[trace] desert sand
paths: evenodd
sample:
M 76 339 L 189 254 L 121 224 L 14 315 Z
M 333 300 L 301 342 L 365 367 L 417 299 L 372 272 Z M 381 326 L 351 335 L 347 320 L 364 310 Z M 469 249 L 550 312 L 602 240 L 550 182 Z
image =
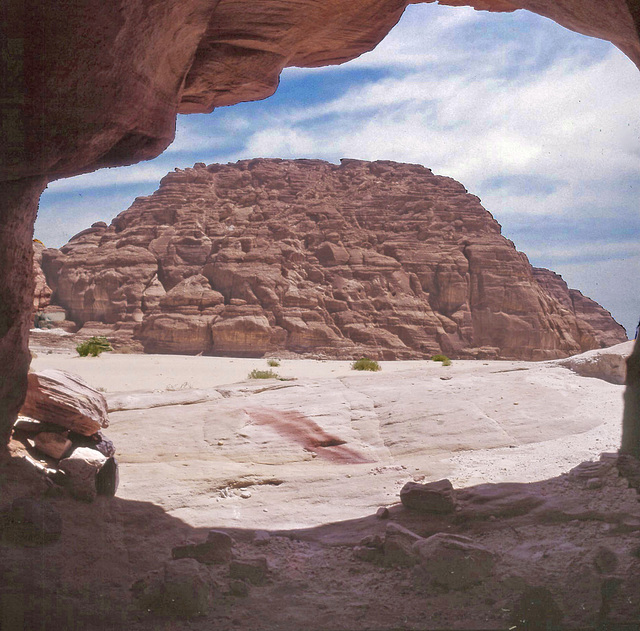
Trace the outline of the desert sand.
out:
M 51 629 L 310 629 L 407 629 L 534 628 L 517 622 L 521 605 L 535 589 L 538 606 L 567 628 L 589 628 L 605 620 L 633 624 L 640 618 L 638 598 L 640 509 L 636 493 L 619 474 L 613 454 L 620 441 L 623 387 L 598 378 L 582 376 L 557 362 L 454 361 L 448 368 L 432 361 L 384 362 L 378 373 L 355 373 L 347 362 L 283 359 L 275 370 L 283 379 L 246 379 L 250 370 L 269 368 L 265 359 L 103 354 L 100 358 L 80 358 L 60 349 L 48 354 L 40 344 L 32 370 L 54 367 L 77 373 L 105 393 L 110 409 L 110 426 L 105 432 L 117 445 L 121 484 L 116 497 L 84 505 L 61 494 L 50 500 L 64 518 L 61 540 L 46 547 L 21 549 L 2 542 L 6 599 L 29 624 L 41 624 L 44 613 Z M 494 564 L 491 575 L 462 589 L 429 582 L 419 568 L 388 563 L 387 550 L 358 547 L 364 537 L 390 539 L 389 524 L 403 525 L 424 538 L 436 533 L 462 534 L 489 551 Z M 170 560 L 172 547 L 204 542 L 210 529 L 224 529 L 234 537 L 234 554 L 241 559 L 264 557 L 268 570 L 264 579 L 237 584 L 229 566 Z M 144 594 L 173 573 L 187 572 L 186 580 L 209 585 L 206 608 L 191 620 L 145 606 Z M 457 509 L 449 515 L 422 515 L 399 505 L 399 490 L 409 481 L 428 482 L 448 477 L 455 489 Z M 7 501 L 25 489 L 8 471 Z M 375 517 L 379 507 L 390 507 L 388 518 Z M 629 342 L 612 353 L 622 356 L 631 350 Z
M 110 409 L 110 426 L 106 432 L 117 446 L 121 472 L 120 498 L 153 502 L 191 525 L 239 526 L 249 522 L 259 528 L 295 528 L 359 517 L 383 505 L 396 503 L 400 487 L 411 478 L 427 481 L 448 477 L 456 487 L 487 482 L 530 482 L 556 476 L 603 452 L 616 451 L 620 439 L 623 387 L 597 379 L 584 378 L 554 362 L 454 361 L 450 367 L 431 361 L 381 362 L 381 372 L 361 373 L 351 370 L 351 362 L 286 359 L 274 371 L 286 380 L 246 378 L 253 369 L 269 369 L 265 359 L 104 354 L 97 358 L 82 358 L 69 354 L 39 355 L 31 365 L 34 371 L 53 367 L 76 373 L 105 393 Z M 322 431 L 343 444 L 314 448 L 315 435 Z M 281 421 L 282 413 L 293 415 L 285 428 Z

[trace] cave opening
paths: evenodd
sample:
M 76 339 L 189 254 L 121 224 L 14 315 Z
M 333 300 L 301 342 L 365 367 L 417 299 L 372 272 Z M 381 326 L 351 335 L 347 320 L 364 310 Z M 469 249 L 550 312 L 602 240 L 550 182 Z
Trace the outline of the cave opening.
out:
M 220 629 L 243 628 L 333 628 L 335 621 L 355 629 L 365 618 L 369 627 L 397 628 L 400 619 L 405 628 L 455 628 L 463 620 L 486 620 L 486 626 L 504 627 L 533 622 L 550 626 L 562 619 L 587 627 L 638 618 L 637 581 L 639 577 L 637 539 L 637 498 L 618 477 L 611 457 L 576 468 L 572 473 L 526 485 L 508 484 L 456 489 L 456 509 L 451 502 L 451 489 L 444 483 L 437 488 L 437 509 L 426 519 L 400 507 L 382 508 L 374 515 L 337 524 L 331 522 L 344 506 L 367 505 L 366 489 L 374 485 L 385 488 L 384 503 L 398 502 L 398 478 L 411 476 L 416 483 L 446 475 L 446 471 L 417 462 L 412 448 L 416 435 L 446 437 L 465 411 L 440 398 L 438 393 L 460 389 L 455 363 L 450 374 L 445 366 L 433 365 L 428 368 L 433 379 L 429 393 L 429 425 L 413 422 L 392 441 L 381 440 L 364 453 L 351 451 L 350 437 L 330 425 L 347 417 L 350 432 L 369 432 L 368 416 L 381 415 L 389 426 L 402 424 L 402 406 L 410 403 L 424 385 L 420 375 L 401 381 L 402 390 L 395 391 L 391 367 L 382 371 L 382 381 L 374 384 L 375 375 L 352 376 L 347 365 L 332 391 L 309 387 L 305 392 L 311 413 L 303 417 L 293 409 L 278 417 L 262 406 L 230 407 L 234 397 L 243 398 L 247 393 L 224 384 L 216 394 L 206 391 L 206 358 L 193 358 L 197 378 L 204 383 L 197 393 L 187 393 L 189 383 L 166 382 L 162 393 L 152 392 L 157 375 L 153 356 L 143 356 L 144 366 L 139 372 L 149 386 L 144 405 L 154 408 L 152 428 L 131 422 L 143 413 L 140 399 L 122 397 L 114 414 L 119 416 L 119 430 L 127 439 L 153 452 L 153 462 L 144 463 L 134 448 L 126 457 L 153 472 L 140 488 L 145 501 L 117 498 L 92 505 L 72 502 L 60 497 L 49 498 L 65 517 L 63 529 L 55 512 L 40 511 L 36 502 L 34 511 L 43 526 L 35 535 L 54 540 L 53 546 L 24 551 L 5 538 L 0 544 L 8 552 L 2 572 L 10 579 L 2 582 L 2 626 L 18 621 L 32 628 L 122 628 L 133 620 L 140 629 L 158 627 L 155 615 L 192 618 L 189 627 L 209 628 L 213 618 Z M 576 53 L 571 44 L 558 58 L 544 49 L 547 32 L 543 29 L 537 42 L 536 63 L 544 69 L 533 89 L 521 74 L 527 63 L 519 56 L 490 79 L 490 91 L 474 80 L 484 72 L 477 66 L 466 69 L 470 57 L 455 58 L 464 71 L 457 81 L 445 83 L 441 112 L 433 103 L 422 111 L 383 112 L 379 118 L 394 125 L 373 130 L 367 144 L 359 133 L 378 118 L 368 109 L 359 119 L 353 112 L 369 89 L 376 98 L 393 97 L 389 81 L 397 86 L 400 82 L 375 68 L 351 66 L 356 74 L 362 73 L 357 96 L 348 89 L 350 71 L 333 83 L 320 70 L 316 81 L 308 71 L 291 70 L 292 84 L 309 82 L 327 86 L 344 84 L 347 88 L 321 103 L 301 103 L 308 108 L 316 108 L 315 118 L 304 117 L 301 106 L 290 104 L 284 120 L 270 112 L 257 116 L 270 124 L 258 131 L 243 116 L 244 106 L 219 114 L 228 130 L 249 139 L 241 149 L 227 147 L 224 154 L 190 156 L 188 149 L 202 139 L 197 114 L 180 122 L 185 134 L 164 157 L 171 163 L 169 169 L 160 162 L 147 164 L 138 171 L 103 171 L 87 176 L 86 184 L 75 190 L 72 180 L 50 185 L 49 198 L 43 198 L 41 220 L 45 220 L 48 208 L 74 208 L 64 217 L 83 216 L 78 229 L 105 216 L 97 212 L 89 222 L 70 202 L 74 200 L 95 214 L 96 200 L 104 197 L 104 183 L 114 177 L 135 182 L 127 192 L 117 191 L 112 211 L 121 211 L 133 195 L 152 192 L 138 188 L 141 181 L 154 181 L 184 158 L 186 167 L 203 159 L 212 162 L 243 157 L 242 151 L 290 152 L 310 151 L 317 146 L 335 145 L 319 156 L 333 161 L 357 148 L 363 158 L 378 158 L 376 151 L 382 141 L 401 138 L 404 152 L 398 156 L 401 160 L 421 162 L 448 175 L 447 150 L 452 148 L 449 132 L 461 122 L 467 121 L 478 108 L 484 113 L 482 130 L 476 136 L 488 136 L 489 148 L 472 144 L 472 134 L 461 141 L 460 155 L 471 155 L 471 163 L 459 163 L 459 179 L 473 192 L 480 192 L 487 207 L 498 214 L 497 205 L 510 204 L 523 209 L 522 214 L 541 202 L 534 214 L 539 221 L 526 221 L 512 231 L 504 220 L 507 237 L 519 233 L 532 239 L 532 247 L 542 257 L 555 256 L 574 273 L 580 268 L 588 280 L 594 270 L 605 273 L 596 277 L 598 285 L 611 289 L 619 278 L 636 277 L 632 267 L 637 264 L 636 251 L 630 242 L 637 229 L 632 213 L 616 226 L 612 212 L 632 206 L 633 189 L 637 190 L 637 170 L 632 159 L 637 152 L 637 123 L 632 115 L 614 117 L 613 125 L 600 127 L 600 110 L 582 111 L 582 98 L 575 102 L 575 91 L 598 86 L 597 102 L 619 112 L 630 111 L 639 86 L 628 62 L 607 50 Z M 543 404 L 551 403 L 562 412 L 554 429 L 561 432 L 563 424 L 590 414 L 606 416 L 612 411 L 598 406 L 596 389 L 607 387 L 600 383 L 584 390 L 577 376 L 571 388 L 581 410 L 571 409 L 563 385 L 546 391 L 543 397 L 537 375 L 521 367 L 504 367 L 492 374 L 493 384 L 490 388 L 471 374 L 472 400 L 466 408 L 476 413 L 476 420 L 489 404 L 493 411 L 503 410 L 526 439 L 522 409 L 537 412 Z M 57 136 L 48 146 L 47 162 L 54 175 L 89 170 L 88 163 L 101 164 L 100 157 L 118 161 L 145 157 L 171 136 L 166 127 L 160 130 L 144 120 L 130 122 L 128 129 L 119 138 L 113 127 L 96 125 L 100 132 L 88 145 L 99 155 L 87 158 L 87 144 L 79 143 L 85 152 L 75 167 L 69 156 L 56 156 L 54 149 L 70 139 Z M 10 362 L 0 361 L 0 397 L 11 404 L 0 409 L 0 424 L 4 430 L 21 394 L 20 376 L 26 374 L 26 317 L 18 317 L 19 325 L 0 332 L 0 360 L 10 358 Z M 30 223 L 1 208 L 0 217 L 8 219 L 0 233 L 0 261 L 3 269 L 15 269 L 18 275 L 29 278 Z M 304 475 L 273 476 L 273 436 L 280 437 L 277 446 L 291 459 L 294 447 L 303 449 L 306 462 L 318 471 L 329 462 L 341 476 L 337 486 L 333 475 L 320 474 L 328 502 L 317 499 Z M 529 114 L 527 126 L 541 118 L 553 122 L 552 132 L 546 135 L 542 126 L 531 125 L 532 135 L 542 137 L 541 145 L 529 144 L 517 134 L 506 142 L 492 135 L 497 120 L 491 118 L 492 106 L 500 115 L 512 116 L 513 100 L 509 98 L 508 82 L 524 90 L 517 111 Z M 242 518 L 243 507 L 256 503 L 261 524 L 276 523 L 277 517 L 288 518 L 292 504 L 303 496 L 322 527 L 265 533 L 254 529 L 255 523 Z M 236 520 L 239 526 L 230 530 L 241 558 L 221 566 L 198 564 L 216 545 L 227 544 L 225 534 L 207 529 L 224 524 L 212 523 L 209 510 Z M 416 157 L 410 150 L 416 142 L 416 127 L 401 128 L 405 119 L 411 123 L 437 120 L 442 137 L 441 168 L 434 159 Z M 13 181 L 1 202 L 28 215 L 44 183 L 44 177 L 24 181 L 14 174 L 12 162 L 9 171 Z M 632 429 L 623 440 L 623 451 L 636 453 L 640 442 L 635 431 L 640 408 L 640 397 L 634 388 L 640 384 L 640 363 L 629 362 L 633 383 L 627 390 L 627 427 Z M 222 453 L 232 463 L 226 477 L 215 477 L 208 462 L 198 460 L 198 440 Z M 198 24 L 204 2 L 197 7 L 186 2 L 173 11 L 160 12 L 154 18 L 176 24 Z M 300 384 L 286 381 L 254 388 L 259 401 L 270 400 L 286 407 L 286 396 Z M 391 448 L 405 450 L 410 461 L 419 466 L 410 471 L 397 464 L 375 464 L 368 459 L 378 451 Z M 326 125 L 335 126 L 329 115 L 341 100 L 346 112 L 343 122 L 355 117 L 356 130 L 343 126 L 340 142 L 327 140 Z M 555 107 L 543 118 L 539 110 L 548 100 L 549 78 L 570 81 L 569 98 L 552 101 Z M 477 47 L 491 50 L 496 57 L 509 59 L 509 53 L 518 50 L 519 36 L 509 38 L 509 46 L 491 48 L 492 34 L 487 30 Z M 170 84 L 183 85 L 171 73 L 163 75 L 163 48 L 152 46 L 147 54 L 153 59 L 154 76 Z M 526 400 L 504 402 L 503 377 L 528 387 Z M 184 420 L 175 414 L 176 405 L 201 406 L 199 422 L 176 428 Z M 561 221 L 554 225 L 552 212 L 567 203 L 567 192 L 578 189 L 584 194 Z M 206 80 L 199 84 L 197 76 L 186 83 L 188 110 L 202 102 L 197 93 L 198 87 L 211 88 Z M 517 157 L 516 164 L 496 175 L 483 176 L 486 165 L 503 159 L 511 153 Z M 16 289 L 30 289 L 30 284 L 11 283 L 8 273 L 0 278 L 0 298 L 15 297 Z M 633 56 L 636 39 L 628 35 L 625 13 L 620 21 L 620 46 Z M 195 68 L 207 67 L 206 53 L 211 47 L 216 54 L 229 52 L 229 45 L 209 47 L 210 42 L 200 50 Z M 16 506 L 17 520 L 3 519 L 3 525 L 24 525 L 24 516 L 35 504 L 23 503 Z M 556 152 L 549 147 L 555 137 L 573 140 L 579 147 L 569 156 L 566 146 Z M 561 234 L 575 237 L 572 247 L 540 231 L 541 223 Z M 415 108 L 416 97 L 410 81 L 401 88 L 405 105 Z M 592 136 L 584 132 L 595 125 L 606 141 L 593 152 Z M 450 445 L 454 462 L 470 450 L 462 440 Z M 472 87 L 473 101 L 467 105 L 453 97 L 468 84 Z M 354 464 L 367 468 L 361 487 L 352 486 Z M 395 65 L 415 63 L 416 50 L 401 51 Z M 31 493 L 49 492 L 29 472 L 20 472 L 33 486 Z M 466 566 L 452 579 L 451 564 L 473 558 L 475 567 Z M 565 112 L 582 112 L 581 127 L 561 118 Z M 123 13 L 117 16 L 117 24 L 135 24 L 140 15 Z M 168 91 L 154 90 L 154 107 L 161 111 Z M 514 444 L 504 444 L 499 463 L 508 465 Z M 577 161 L 576 155 L 603 155 L 603 163 Z M 152 398 L 160 395 L 174 402 L 169 406 L 154 407 Z M 233 431 L 237 450 L 235 463 L 227 456 Z M 566 163 L 577 163 L 577 176 L 568 176 L 562 171 Z M 173 357 L 170 376 L 178 376 L 182 358 Z M 187 442 L 178 447 L 170 439 L 175 428 Z M 239 360 L 229 360 L 224 378 L 231 378 Z M 274 493 L 285 493 L 277 509 L 268 503 Z M 445 568 L 437 562 L 445 550 L 458 550 L 449 556 Z M 631 314 L 636 307 L 627 291 L 622 299 Z M 242 61 L 261 69 L 254 56 L 242 54 Z M 199 41 L 203 28 L 194 34 L 174 41 Z M 596 241 L 599 250 L 594 259 L 584 252 Z M 175 70 L 188 47 L 188 42 L 176 53 Z M 21 479 L 6 478 L 16 486 L 10 492 L 21 493 Z M 214 430 L 205 423 L 210 418 L 224 419 Z M 336 413 L 325 419 L 322 407 L 330 404 Z M 599 34 L 613 38 L 606 19 Z M 605 203 L 597 203 L 594 191 L 604 189 Z M 623 317 L 628 329 L 635 324 L 635 314 Z M 353 383 L 358 379 L 358 386 L 344 396 L 347 381 Z M 96 380 L 100 380 L 100 362 L 92 363 Z M 491 103 L 491 92 L 504 95 L 499 103 Z M 374 390 L 385 391 L 383 401 L 375 400 Z M 611 84 L 613 75 L 625 77 L 622 84 Z M 475 167 L 480 174 L 477 189 L 472 180 Z M 500 0 L 496 6 L 511 9 L 512 3 Z M 531 177 L 529 171 L 539 163 L 545 165 Z M 631 11 L 631 3 L 614 4 L 619 8 Z M 589 216 L 589 221 L 572 222 L 576 216 Z M 599 169 L 604 169 L 605 176 L 592 182 Z M 41 233 L 35 234 L 48 244 L 56 244 Z M 124 368 L 128 356 L 120 354 L 118 360 Z M 41 156 L 34 156 L 33 163 L 42 168 Z M 580 281 L 573 283 L 598 297 Z M 19 529 L 20 536 L 29 536 L 28 527 Z M 603 501 L 595 508 L 592 503 L 596 495 Z M 193 488 L 202 495 L 189 507 L 194 498 Z M 109 73 L 103 67 L 99 75 L 102 81 Z M 164 491 L 167 480 L 173 485 L 170 493 Z M 209 592 L 216 594 L 214 604 L 209 602 Z M 124 381 L 127 377 L 123 369 L 117 377 Z M 611 177 L 616 170 L 623 172 L 620 178 Z M 244 376 L 248 363 L 238 368 Z M 119 44 L 133 37 L 118 37 Z M 147 77 L 140 84 L 154 85 Z M 135 600 L 139 609 L 127 608 Z M 225 11 L 232 3 L 220 2 Z M 471 459 L 471 468 L 482 468 Z M 608 265 L 611 252 L 616 263 Z M 23 295 L 20 309 L 27 309 Z M 193 442 L 188 437 L 195 426 Z M 440 582 L 431 582 L 437 572 Z M 251 443 L 258 445 L 259 458 Z M 577 141 L 589 137 L 587 145 Z M 309 619 L 309 611 L 315 612 L 313 621 Z M 595 223 L 593 232 L 585 225 Z M 218 416 L 220 408 L 229 412 Z M 307 61 L 312 65 L 314 58 L 312 54 Z M 611 103 L 622 92 L 624 97 Z M 446 28 L 441 44 L 446 42 Z M 609 11 L 614 3 L 601 10 Z M 530 454 L 533 463 L 537 454 Z M 269 566 L 263 558 L 269 556 Z

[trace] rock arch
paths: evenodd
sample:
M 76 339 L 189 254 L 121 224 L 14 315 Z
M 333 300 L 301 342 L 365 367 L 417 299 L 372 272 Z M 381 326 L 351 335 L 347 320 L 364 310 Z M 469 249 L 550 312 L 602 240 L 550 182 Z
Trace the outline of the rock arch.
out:
M 157 156 L 173 141 L 176 113 L 208 112 L 217 106 L 264 98 L 275 92 L 280 71 L 287 66 L 310 67 L 343 63 L 374 47 L 396 23 L 411 0 L 153 0 L 74 0 L 63 5 L 32 0 L 9 0 L 0 7 L 0 78 L 2 82 L 0 157 L 0 445 L 6 444 L 12 423 L 24 398 L 29 360 L 28 333 L 33 286 L 31 241 L 39 196 L 50 181 L 106 167 L 126 165 Z M 581 33 L 611 41 L 640 67 L 640 4 L 639 0 L 446 0 L 440 3 L 492 11 L 530 10 Z M 628 387 L 623 450 L 638 454 L 640 441 L 634 429 L 640 406 L 640 388 Z M 632 381 L 640 383 L 640 349 L 630 363 Z

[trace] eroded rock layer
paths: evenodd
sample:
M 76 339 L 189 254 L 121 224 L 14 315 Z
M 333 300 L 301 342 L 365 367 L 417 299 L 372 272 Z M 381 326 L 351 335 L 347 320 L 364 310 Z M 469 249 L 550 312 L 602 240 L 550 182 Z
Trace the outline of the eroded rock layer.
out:
M 75 322 L 136 323 L 135 332 L 147 352 L 251 355 L 287 351 L 348 358 L 363 354 L 385 359 L 426 357 L 439 352 L 458 357 L 556 358 L 626 340 L 623 328 L 592 300 L 586 308 L 560 281 L 551 285 L 542 270 L 534 271 L 525 256 L 500 234 L 500 225 L 461 184 L 418 165 L 379 161 L 342 160 L 339 166 L 316 160 L 255 159 L 226 165 L 199 165 L 168 174 L 152 196 L 139 198 L 109 225 L 98 223 L 74 237 L 60 250 L 45 250 L 42 264 L 56 301 Z

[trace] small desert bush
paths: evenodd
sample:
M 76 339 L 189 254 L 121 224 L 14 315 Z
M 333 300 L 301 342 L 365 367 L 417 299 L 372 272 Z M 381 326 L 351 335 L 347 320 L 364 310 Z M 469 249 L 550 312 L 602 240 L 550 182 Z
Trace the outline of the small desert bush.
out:
M 98 356 L 103 352 L 114 350 L 105 336 L 95 336 L 76 346 L 76 350 L 82 358 L 91 355 L 89 356 L 96 357 Z
M 353 370 L 366 371 L 380 371 L 381 367 L 377 361 L 370 359 L 366 357 L 363 357 L 352 363 L 351 367 Z
M 249 373 L 248 378 L 251 379 L 279 379 L 279 375 L 272 370 L 264 370 L 254 369 Z
M 268 359 L 267 362 L 268 366 L 272 367 L 276 367 L 280 366 L 280 360 L 275 358 L 270 358 L 272 359 Z
M 446 355 L 440 354 L 439 354 L 432 356 L 431 360 L 442 362 L 443 367 L 444 366 L 450 366 L 451 364 L 451 360 Z

